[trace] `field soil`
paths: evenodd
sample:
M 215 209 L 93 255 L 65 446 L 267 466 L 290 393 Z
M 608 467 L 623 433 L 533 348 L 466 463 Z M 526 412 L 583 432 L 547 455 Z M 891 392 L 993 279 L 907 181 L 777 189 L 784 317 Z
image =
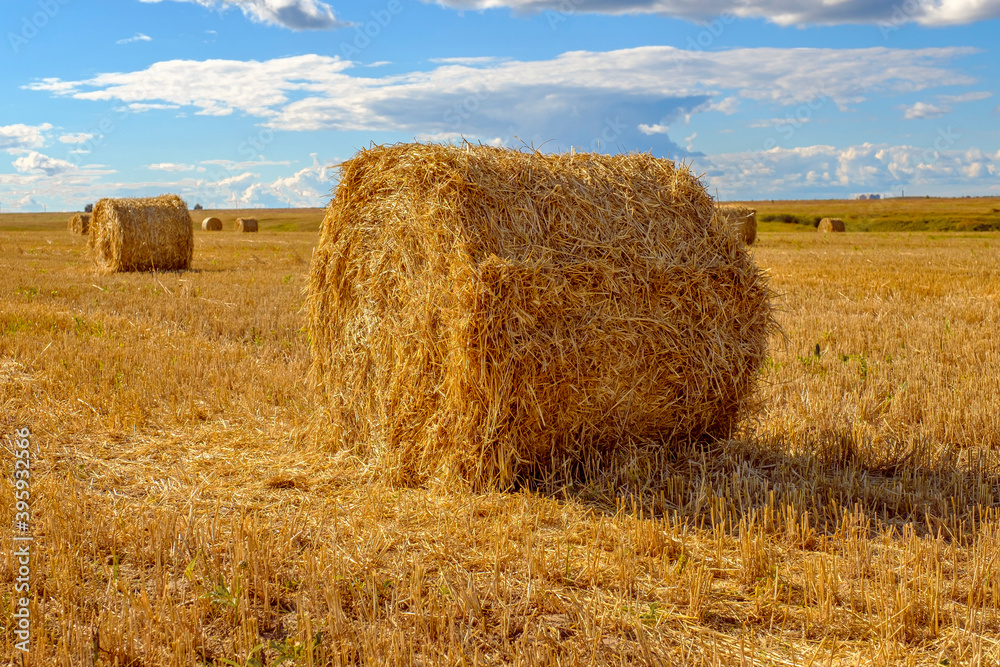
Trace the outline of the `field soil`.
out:
M 182 273 L 105 275 L 95 272 L 84 239 L 67 234 L 64 220 L 0 219 L 0 467 L 0 664 L 35 665 L 551 665 L 993 665 L 1000 661 L 1000 244 L 1000 233 L 855 233 L 850 215 L 831 209 L 849 221 L 847 234 L 821 234 L 796 223 L 765 227 L 751 253 L 769 273 L 780 325 L 761 375 L 760 409 L 726 440 L 704 444 L 671 443 L 581 467 L 559 466 L 507 493 L 475 494 L 434 484 L 421 488 L 392 487 L 356 452 L 339 450 L 307 378 L 310 356 L 303 309 L 307 271 L 321 212 L 260 215 L 260 234 L 230 233 L 236 212 L 226 212 L 224 233 L 196 231 L 193 269 Z M 15 650 L 14 449 L 6 438 L 22 427 L 31 428 L 31 653 Z

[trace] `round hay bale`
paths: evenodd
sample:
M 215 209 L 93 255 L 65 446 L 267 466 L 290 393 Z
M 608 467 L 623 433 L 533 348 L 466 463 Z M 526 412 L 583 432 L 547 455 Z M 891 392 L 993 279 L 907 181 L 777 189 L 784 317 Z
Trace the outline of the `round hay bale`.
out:
M 773 323 L 767 279 L 716 210 L 702 183 L 685 167 L 647 155 L 546 154 L 488 147 L 408 144 L 367 148 L 342 165 L 339 185 L 326 213 L 310 269 L 307 323 L 312 350 L 311 379 L 327 399 L 339 445 L 371 455 L 379 473 L 403 484 L 438 478 L 485 488 L 507 487 L 521 472 L 563 456 L 618 451 L 632 443 L 727 435 L 749 406 Z
M 752 245 L 756 238 L 757 229 L 756 210 L 751 208 L 739 205 L 721 204 L 717 206 L 720 214 L 725 218 L 728 223 L 736 228 L 745 245 Z
M 221 231 L 223 228 L 223 223 L 219 218 L 215 217 L 208 217 L 203 220 L 202 225 L 202 230 L 207 231 Z
M 91 221 L 89 242 L 95 262 L 100 269 L 108 272 L 184 270 L 190 268 L 193 252 L 193 228 L 188 210 L 182 199 L 174 195 L 166 195 L 154 198 L 122 199 L 101 199 L 95 206 Z
M 91 214 L 83 213 L 77 213 L 70 218 L 68 224 L 68 230 L 71 234 L 82 235 L 87 235 L 89 230 Z
M 258 222 L 256 218 L 250 217 L 246 218 L 240 217 L 236 219 L 235 228 L 236 232 L 250 233 L 254 233 L 258 232 Z
M 818 229 L 821 232 L 845 232 L 846 228 L 842 219 L 838 218 L 824 218 L 819 222 Z

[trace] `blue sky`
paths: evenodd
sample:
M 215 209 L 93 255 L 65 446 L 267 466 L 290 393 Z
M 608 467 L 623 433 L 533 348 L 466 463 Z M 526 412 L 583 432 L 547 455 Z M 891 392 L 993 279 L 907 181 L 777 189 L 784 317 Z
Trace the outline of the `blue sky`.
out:
M 1000 31 L 1000 0 L 739 0 L 377 0 L 360 2 L 303 0 L 6 0 L 0 29 L 0 211 L 75 210 L 101 197 L 175 193 L 207 207 L 324 206 L 336 179 L 333 165 L 372 143 L 460 140 L 555 150 L 643 151 L 688 162 L 719 199 L 838 198 L 867 194 L 1000 195 L 1000 61 L 995 37 Z

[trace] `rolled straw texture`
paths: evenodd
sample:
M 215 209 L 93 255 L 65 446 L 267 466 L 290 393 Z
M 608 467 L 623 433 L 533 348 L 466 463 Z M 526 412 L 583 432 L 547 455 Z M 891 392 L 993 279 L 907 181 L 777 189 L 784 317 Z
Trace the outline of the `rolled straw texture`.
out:
M 235 226 L 235 232 L 252 233 L 258 232 L 258 222 L 256 218 L 249 217 L 247 218 L 240 217 L 236 219 Z
M 95 205 L 91 222 L 90 245 L 95 262 L 101 270 L 108 272 L 185 270 L 190 268 L 193 252 L 193 232 L 192 223 L 187 207 L 178 196 L 165 195 L 154 198 L 122 199 L 102 199 Z
M 756 239 L 757 229 L 756 210 L 745 206 L 723 204 L 718 206 L 718 210 L 726 219 L 729 223 L 735 227 L 746 245 L 752 245 Z
M 823 232 L 845 232 L 846 228 L 842 219 L 838 218 L 822 218 L 818 226 L 818 231 Z
M 70 218 L 68 224 L 68 231 L 73 234 L 80 235 L 84 235 L 88 234 L 91 218 L 91 214 L 83 213 L 77 213 Z
M 555 457 L 613 450 L 631 442 L 728 434 L 749 403 L 773 324 L 767 282 L 730 226 L 714 212 L 714 204 L 701 182 L 682 166 L 646 155 L 545 154 L 487 147 L 408 144 L 366 149 L 342 165 L 341 179 L 324 219 L 309 278 L 308 327 L 313 355 L 311 378 L 328 401 L 339 445 L 368 454 L 377 470 L 400 483 L 420 483 L 431 478 L 461 481 L 478 488 L 505 487 L 527 468 L 547 465 Z

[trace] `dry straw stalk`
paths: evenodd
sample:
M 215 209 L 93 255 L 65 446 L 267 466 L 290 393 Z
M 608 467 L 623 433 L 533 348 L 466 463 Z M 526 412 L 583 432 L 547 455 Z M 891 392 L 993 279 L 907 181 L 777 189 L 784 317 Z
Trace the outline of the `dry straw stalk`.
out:
M 223 228 L 223 224 L 220 218 L 214 217 L 208 217 L 203 220 L 202 225 L 202 230 L 207 231 L 221 231 Z
M 173 194 L 154 198 L 122 199 L 101 199 L 94 207 L 89 241 L 94 259 L 100 269 L 107 272 L 184 270 L 190 268 L 193 252 L 193 229 L 188 209 L 182 200 Z
M 717 207 L 719 212 L 727 221 L 727 222 L 735 227 L 746 245 L 752 245 L 756 239 L 757 231 L 757 227 L 756 210 L 745 206 L 726 204 L 722 204 Z
M 73 234 L 82 235 L 87 235 L 90 227 L 91 214 L 83 213 L 77 213 L 69 219 L 68 226 L 68 231 Z
M 463 147 L 412 144 L 366 149 L 342 165 L 341 181 L 325 216 L 309 279 L 308 326 L 313 348 L 312 380 L 328 398 L 339 444 L 371 455 L 379 471 L 399 483 L 422 482 L 432 477 L 466 482 L 477 488 L 509 485 L 527 467 L 544 466 L 557 457 L 617 451 L 633 442 L 727 434 L 747 407 L 773 323 L 766 280 L 728 224 L 714 214 L 714 204 L 701 182 L 685 167 L 647 155 L 545 154 L 467 145 Z
M 838 218 L 822 218 L 818 226 L 818 231 L 823 232 L 845 232 L 846 228 L 842 219 Z
M 252 233 L 258 232 L 258 222 L 256 218 L 250 217 L 237 217 L 235 224 L 235 232 Z

